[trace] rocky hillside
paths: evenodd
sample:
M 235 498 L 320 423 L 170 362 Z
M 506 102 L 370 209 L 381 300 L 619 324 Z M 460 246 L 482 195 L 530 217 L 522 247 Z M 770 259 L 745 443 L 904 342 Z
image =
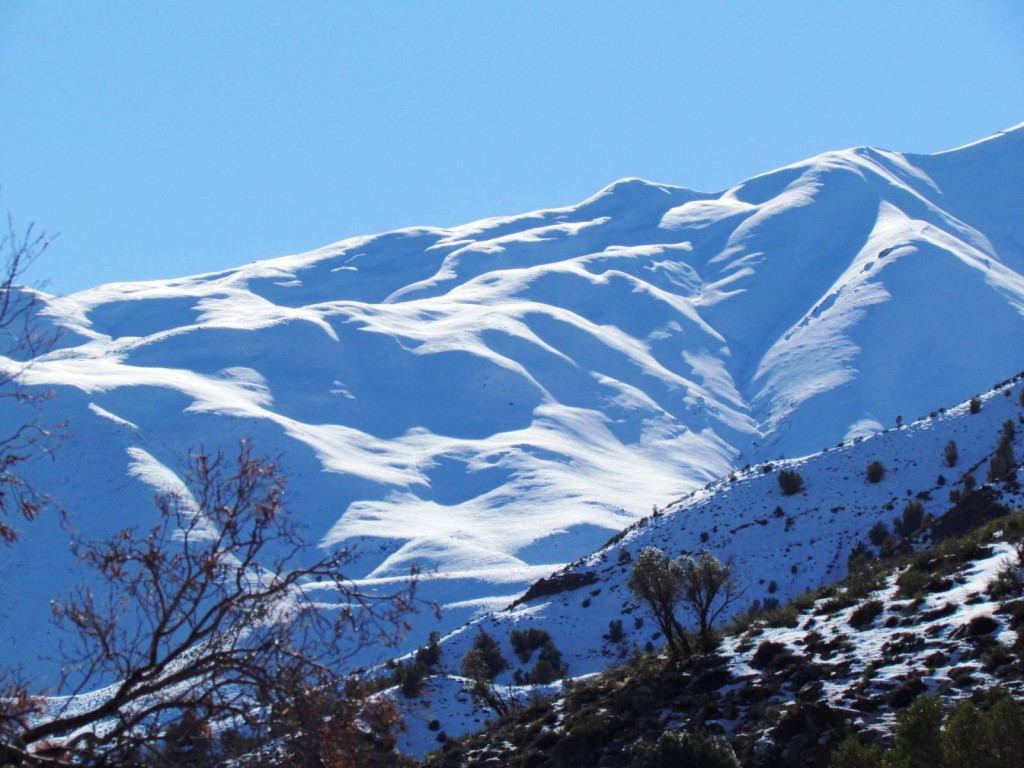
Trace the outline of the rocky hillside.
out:
M 937 520 L 917 536 L 935 542 L 916 553 L 883 560 L 865 558 L 845 581 L 801 595 L 786 605 L 748 612 L 733 622 L 714 653 L 673 662 L 663 653 L 631 654 L 605 672 L 578 680 L 556 694 L 522 694 L 512 712 L 480 735 L 449 741 L 443 733 L 440 749 L 425 761 L 426 766 L 641 766 L 640 752 L 666 732 L 709 734 L 734 752 L 742 766 L 824 766 L 843 737 L 853 735 L 863 743 L 891 744 L 894 719 L 921 695 L 938 696 L 945 704 L 966 699 L 983 705 L 997 689 L 1024 701 L 1024 518 L 1020 512 L 977 526 L 971 520 L 959 536 L 948 535 L 950 520 Z

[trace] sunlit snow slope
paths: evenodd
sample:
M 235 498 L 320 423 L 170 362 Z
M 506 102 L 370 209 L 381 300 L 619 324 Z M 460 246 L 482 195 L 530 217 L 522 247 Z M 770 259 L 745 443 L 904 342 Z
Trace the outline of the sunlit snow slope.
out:
M 451 628 L 480 608 L 506 604 L 525 584 L 598 547 L 608 536 L 664 502 L 749 462 L 811 452 L 837 440 L 869 433 L 988 388 L 1024 356 L 1024 125 L 967 147 L 928 157 L 862 148 L 824 154 L 711 194 L 627 178 L 575 206 L 481 221 L 452 229 L 420 228 L 346 240 L 313 252 L 179 280 L 108 285 L 46 302 L 45 315 L 64 330 L 61 342 L 29 370 L 31 384 L 57 390 L 43 417 L 71 424 L 56 461 L 38 460 L 30 472 L 88 534 L 152 520 L 152 493 L 177 483 L 191 448 L 217 449 L 251 436 L 259 453 L 278 455 L 291 478 L 288 503 L 323 547 L 355 541 L 361 554 L 351 575 L 369 579 L 400 578 L 414 562 L 427 569 L 421 594 L 447 607 L 443 627 Z M 48 600 L 76 575 L 55 514 L 24 527 L 24 541 L 0 560 L 0 648 L 24 651 L 27 635 L 45 652 L 55 643 L 45 624 Z M 8 426 L 22 422 L 25 410 L 4 401 L 0 416 Z M 425 613 L 414 639 L 436 624 Z

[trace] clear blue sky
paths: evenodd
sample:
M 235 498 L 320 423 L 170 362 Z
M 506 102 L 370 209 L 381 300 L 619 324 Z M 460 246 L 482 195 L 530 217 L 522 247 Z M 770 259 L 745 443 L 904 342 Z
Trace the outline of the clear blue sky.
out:
M 0 0 L 0 210 L 10 211 L 19 228 L 32 221 L 61 236 L 29 277 L 52 280 L 51 290 L 69 292 L 109 281 L 180 276 L 306 250 L 352 235 L 422 224 L 441 225 L 577 202 L 619 177 L 636 176 L 704 190 L 723 189 L 749 176 L 831 149 L 866 144 L 905 151 L 930 152 L 951 148 L 1024 121 L 1024 2 L 908 2 L 393 2 L 39 2 Z

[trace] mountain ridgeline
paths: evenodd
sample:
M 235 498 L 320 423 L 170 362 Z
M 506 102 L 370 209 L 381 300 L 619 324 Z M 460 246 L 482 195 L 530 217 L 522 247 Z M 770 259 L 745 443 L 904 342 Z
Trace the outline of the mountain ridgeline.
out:
M 440 625 L 429 611 L 414 620 L 410 648 L 433 630 L 449 632 L 484 610 L 505 608 L 532 582 L 598 549 L 609 537 L 664 504 L 741 469 L 864 437 L 986 390 L 1024 356 L 1024 126 L 959 149 L 928 156 L 861 148 L 832 152 L 761 175 L 716 194 L 631 179 L 616 182 L 578 205 L 480 221 L 449 229 L 424 227 L 348 239 L 310 253 L 256 262 L 236 269 L 174 280 L 106 285 L 64 297 L 43 296 L 40 322 L 59 330 L 59 340 L 25 373 L 28 386 L 57 392 L 41 409 L 43 422 L 69 424 L 55 462 L 38 456 L 26 472 L 87 533 L 96 537 L 127 524 L 150 525 L 153 493 L 179 487 L 189 450 L 233 450 L 241 438 L 251 438 L 260 453 L 282 457 L 290 510 L 322 547 L 355 546 L 352 577 L 370 586 L 401 581 L 414 563 L 424 570 L 419 594 L 443 607 Z M 7 657 L 31 636 L 41 653 L 55 655 L 57 637 L 47 626 L 49 600 L 77 576 L 57 516 L 44 516 L 24 528 L 22 542 L 0 562 L 0 648 Z M 777 550 L 763 568 L 785 590 L 837 571 L 846 545 L 831 539 L 825 552 L 814 536 L 793 544 L 814 558 Z M 723 507 L 700 524 L 710 547 L 764 525 Z M 828 526 L 841 502 L 820 502 L 799 525 Z M 25 421 L 23 410 L 12 404 L 0 413 L 8 429 Z M 888 488 L 875 494 L 883 505 L 899 494 Z M 26 658 L 30 671 L 46 671 L 46 663 Z

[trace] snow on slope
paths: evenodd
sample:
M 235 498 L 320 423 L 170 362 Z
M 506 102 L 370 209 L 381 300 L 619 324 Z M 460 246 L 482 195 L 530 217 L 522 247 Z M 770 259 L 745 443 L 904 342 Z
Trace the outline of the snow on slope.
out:
M 43 414 L 50 421 L 70 420 L 69 435 L 56 462 L 38 461 L 33 474 L 89 536 L 150 519 L 151 495 L 167 477 L 181 477 L 190 448 L 216 449 L 252 436 L 259 451 L 284 457 L 291 506 L 322 545 L 359 544 L 353 576 L 375 584 L 401 578 L 414 562 L 427 570 L 422 594 L 447 608 L 442 628 L 450 630 L 481 609 L 504 605 L 530 582 L 591 550 L 651 508 L 750 462 L 808 452 L 847 436 L 867 434 L 942 402 L 958 402 L 997 380 L 1024 353 L 1022 199 L 1014 180 L 1024 168 L 1024 127 L 937 157 L 922 157 L 862 148 L 826 153 L 711 195 L 630 178 L 575 206 L 481 221 L 452 229 L 418 228 L 346 240 L 313 252 L 179 280 L 109 285 L 47 301 L 46 318 L 63 329 L 62 342 L 30 369 L 31 384 L 58 390 Z M 0 649 L 22 656 L 26 636 L 51 653 L 56 642 L 43 627 L 49 598 L 76 576 L 54 516 L 32 525 L 0 566 Z M 22 410 L 4 403 L 0 426 L 22 423 Z M 426 612 L 411 641 L 437 626 Z
M 568 667 L 568 676 L 576 678 L 600 672 L 649 644 L 657 649 L 665 644 L 647 608 L 634 600 L 627 585 L 633 561 L 643 548 L 656 545 L 671 557 L 709 551 L 723 560 L 731 559 L 745 595 L 733 609 L 740 613 L 753 601 L 774 598 L 784 604 L 789 598 L 845 578 L 848 555 L 858 543 L 867 544 L 868 530 L 879 521 L 890 527 L 908 500 L 920 500 L 927 514 L 938 517 L 950 510 L 949 490 L 962 488 L 962 475 L 971 471 L 981 484 L 1006 420 L 1024 424 L 1024 408 L 1019 397 L 1024 386 L 1019 381 L 982 396 L 982 411 L 971 415 L 967 403 L 865 439 L 854 439 L 804 458 L 774 463 L 768 473 L 758 464 L 691 493 L 631 527 L 606 546 L 551 577 L 568 588 L 524 601 L 476 620 L 441 640 L 442 675 L 432 678 L 421 702 L 395 698 L 404 705 L 409 732 L 402 737 L 404 750 L 419 756 L 437 747 L 436 734 L 425 727 L 434 718 L 450 737 L 479 730 L 487 713 L 470 707 L 457 679 L 459 661 L 481 629 L 497 640 L 510 667 L 495 680 L 512 695 L 529 702 L 534 686 L 512 686 L 516 671 L 528 675 L 532 661 L 519 665 L 509 639 L 511 631 L 534 627 L 548 631 Z M 783 497 L 777 481 L 780 469 L 798 470 L 806 483 L 803 493 Z M 866 637 L 850 650 L 860 667 L 877 656 L 879 641 Z M 952 628 L 981 612 L 991 612 L 991 605 L 974 605 L 961 608 L 958 621 L 945 618 Z M 971 589 L 978 592 L 1006 556 L 1002 549 Z M 886 471 L 877 485 L 866 481 L 866 466 L 880 460 Z M 1002 504 L 1014 510 L 1024 504 L 1024 494 L 1003 489 Z M 944 447 L 951 439 L 958 445 L 959 459 L 954 469 L 945 464 Z M 781 629 L 764 637 L 787 643 L 804 633 Z M 610 620 L 622 620 L 623 640 L 613 643 L 608 637 Z M 1019 427 L 1013 450 L 1019 458 L 1024 451 L 1024 438 Z M 833 634 L 847 623 L 850 608 L 834 619 Z M 828 692 L 836 701 L 849 694 L 844 685 Z M 724 644 L 728 656 L 740 640 L 733 637 Z M 955 592 L 936 597 L 956 605 Z M 568 587 L 574 577 L 583 583 Z M 905 669 L 888 670 L 890 677 Z

